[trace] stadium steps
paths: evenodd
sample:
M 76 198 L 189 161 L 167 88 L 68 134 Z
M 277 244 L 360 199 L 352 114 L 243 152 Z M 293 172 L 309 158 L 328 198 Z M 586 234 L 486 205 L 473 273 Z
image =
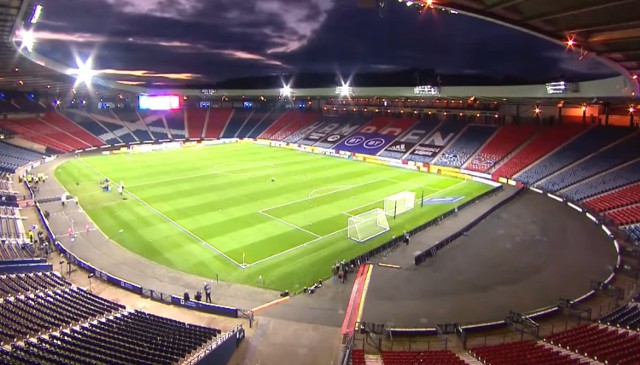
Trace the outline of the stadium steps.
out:
M 537 181 L 534 185 L 542 184 L 547 180 L 551 178 L 572 168 L 585 160 L 586 160 L 595 156 L 601 152 L 606 150 L 636 135 L 632 134 L 598 150 L 580 159 L 575 161 L 567 166 L 547 176 L 542 179 Z M 536 164 L 534 163 L 525 169 L 519 172 L 515 177 L 517 180 L 517 176 L 524 172 Z M 576 136 L 558 148 L 559 149 L 565 145 L 569 143 L 579 136 Z M 547 156 L 551 155 L 552 153 L 556 152 L 557 149 L 548 154 Z M 541 159 L 537 161 L 539 161 L 545 158 L 546 156 Z M 589 180 L 588 178 L 583 181 Z M 582 182 L 581 181 L 575 184 Z
M 539 131 L 535 133 L 528 139 L 525 142 L 505 156 L 499 161 L 495 163 L 493 167 L 486 172 L 492 174 L 496 171 L 506 163 L 514 156 L 536 139 L 538 135 L 541 131 Z
M 237 135 L 242 131 L 249 120 L 251 120 L 256 112 L 256 110 L 252 110 L 246 118 L 242 123 L 241 125 L 234 135 L 233 138 L 242 138 Z M 224 135 L 224 130 L 223 133 Z
M 52 128 L 58 130 L 68 136 L 69 138 L 78 142 L 85 146 L 87 148 L 93 147 L 90 144 L 74 135 L 54 125 L 43 118 L 39 118 L 39 120 L 48 125 Z M 81 148 L 77 148 L 75 149 L 79 149 Z
M 466 160 L 461 167 L 461 169 L 466 169 L 467 165 L 472 162 L 475 157 L 494 139 L 499 132 L 501 127 L 497 129 L 496 129 L 493 135 L 489 138 L 472 154 Z
M 512 176 L 515 181 L 519 175 L 531 168 L 541 161 L 552 155 L 561 149 L 566 145 L 570 143 L 580 136 L 589 129 L 587 128 L 559 145 L 555 148 L 550 151 L 537 159 L 527 166 Z M 543 180 L 548 179 L 549 177 L 559 173 L 559 171 L 549 176 L 545 177 Z M 574 164 L 571 165 L 562 169 L 561 171 L 566 169 Z M 536 184 L 540 183 L 542 180 L 539 180 Z
M 566 349 L 551 344 L 543 341 L 538 341 L 539 344 L 554 351 L 558 351 L 563 354 L 568 356 L 572 359 L 576 359 L 583 363 L 587 363 L 590 365 L 600 365 L 606 363 L 601 362 Z
M 473 357 L 471 354 L 467 353 L 457 353 L 456 355 L 466 363 L 466 364 L 471 365 L 483 365 L 483 363 L 479 360 Z

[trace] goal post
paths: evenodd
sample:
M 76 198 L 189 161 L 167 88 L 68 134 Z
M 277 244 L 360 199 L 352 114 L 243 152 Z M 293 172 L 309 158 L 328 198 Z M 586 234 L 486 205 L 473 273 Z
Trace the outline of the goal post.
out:
M 353 240 L 359 242 L 363 242 L 386 232 L 390 229 L 385 213 L 382 209 L 377 208 L 352 217 L 348 218 L 348 237 Z
M 415 199 L 416 193 L 409 191 L 405 191 L 389 196 L 384 199 L 384 211 L 386 215 L 395 217 L 397 215 L 401 214 L 410 210 L 414 208 L 415 203 Z

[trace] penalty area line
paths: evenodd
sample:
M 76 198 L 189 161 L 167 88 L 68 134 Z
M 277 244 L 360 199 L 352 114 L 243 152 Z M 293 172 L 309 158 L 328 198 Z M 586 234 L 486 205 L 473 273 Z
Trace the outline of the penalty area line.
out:
M 271 215 L 261 210 L 261 211 L 258 212 L 261 214 L 277 221 L 288 226 L 306 233 L 311 235 L 317 238 L 321 236 L 296 225 L 288 222 L 284 220 Z
M 127 190 L 125 190 L 125 193 L 154 213 L 159 216 L 179 230 L 198 242 L 203 246 L 213 251 L 223 257 L 236 266 L 243 269 L 248 265 L 243 265 L 237 262 L 227 255 L 182 226 L 152 206 L 147 203 L 143 200 Z M 81 159 L 80 161 L 92 170 L 103 177 L 113 181 L 112 179 L 83 160 Z

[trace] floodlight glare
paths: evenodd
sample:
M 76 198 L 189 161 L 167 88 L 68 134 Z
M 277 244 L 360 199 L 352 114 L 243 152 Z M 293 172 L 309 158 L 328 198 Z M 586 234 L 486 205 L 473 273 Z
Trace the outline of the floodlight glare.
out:
M 338 86 L 336 89 L 336 94 L 339 94 L 341 98 L 342 97 L 348 97 L 353 94 L 352 86 L 351 88 L 348 83 L 349 82 L 345 83 L 343 82 L 342 86 Z
M 35 36 L 31 30 L 28 30 L 22 29 L 17 31 L 16 32 L 15 40 L 20 41 L 21 45 L 20 44 L 20 49 L 27 49 L 30 53 L 33 49 L 35 45 L 36 40 Z
M 35 6 L 32 17 L 31 16 L 30 23 L 32 24 L 36 24 L 39 20 L 42 14 L 43 6 L 39 4 Z
M 289 85 L 284 85 L 282 89 L 281 87 L 280 94 L 280 95 L 286 97 L 290 97 L 292 93 L 292 91 Z
M 84 63 L 80 58 L 76 58 L 77 69 L 70 69 L 67 73 L 71 75 L 75 75 L 76 79 L 75 87 L 82 84 L 90 85 L 93 78 L 97 73 L 95 70 L 92 70 L 92 59 L 88 58 Z

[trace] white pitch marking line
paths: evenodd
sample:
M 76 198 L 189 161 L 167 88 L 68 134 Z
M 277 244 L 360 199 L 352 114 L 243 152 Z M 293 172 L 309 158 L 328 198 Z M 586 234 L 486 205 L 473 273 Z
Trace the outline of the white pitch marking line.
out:
M 326 190 L 332 188 L 338 188 L 338 190 L 350 189 L 353 186 L 349 185 L 337 185 L 333 186 L 327 186 L 317 189 L 313 190 L 308 194 L 308 198 L 313 198 L 318 197 L 313 194 L 316 192 Z
M 439 191 L 442 190 L 434 187 L 426 186 L 409 182 L 406 182 L 398 180 L 387 178 L 386 180 L 401 184 L 409 185 L 422 188 L 436 191 Z
M 321 237 L 323 237 L 319 235 L 305 229 L 293 224 L 281 219 L 271 215 L 262 211 L 259 211 L 259 213 L 277 221 L 281 223 L 296 229 L 304 232 L 313 236 L 317 238 Z

